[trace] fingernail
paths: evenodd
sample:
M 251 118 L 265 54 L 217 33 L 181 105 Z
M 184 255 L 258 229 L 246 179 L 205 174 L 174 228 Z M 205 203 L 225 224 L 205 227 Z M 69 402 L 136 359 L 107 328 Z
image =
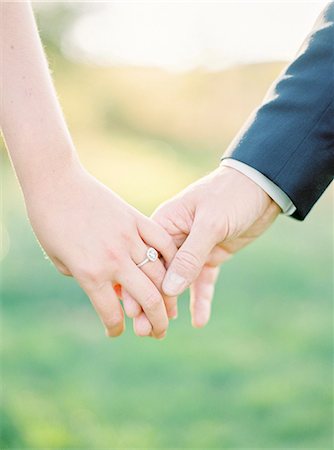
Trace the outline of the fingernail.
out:
M 186 280 L 182 277 L 176 273 L 172 272 L 167 272 L 166 278 L 163 282 L 162 287 L 165 294 L 169 296 L 174 296 L 180 294 L 186 287 Z

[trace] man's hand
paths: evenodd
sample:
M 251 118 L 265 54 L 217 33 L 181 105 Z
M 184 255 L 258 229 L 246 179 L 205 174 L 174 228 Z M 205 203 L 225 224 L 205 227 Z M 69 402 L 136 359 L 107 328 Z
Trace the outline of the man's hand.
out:
M 209 320 L 215 281 L 219 270 L 219 265 L 227 260 L 235 253 L 258 237 L 269 227 L 279 214 L 281 210 L 261 188 L 246 176 L 234 169 L 226 167 L 220 167 L 212 173 L 191 185 L 175 197 L 159 207 L 153 215 L 154 220 L 160 224 L 170 235 L 179 249 L 168 269 L 162 287 L 165 295 L 174 296 L 181 294 L 187 287 L 191 287 L 191 306 L 192 322 L 194 326 L 199 327 L 204 326 Z

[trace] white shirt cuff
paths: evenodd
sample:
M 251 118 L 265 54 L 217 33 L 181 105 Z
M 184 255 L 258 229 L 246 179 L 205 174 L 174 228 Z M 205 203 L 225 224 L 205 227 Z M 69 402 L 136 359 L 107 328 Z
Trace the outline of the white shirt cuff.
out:
M 244 163 L 231 158 L 227 158 L 222 160 L 220 165 L 230 167 L 235 169 L 244 174 L 262 188 L 277 204 L 281 208 L 283 213 L 289 216 L 295 212 L 296 208 L 291 200 L 284 191 L 275 184 L 260 172 L 248 165 Z

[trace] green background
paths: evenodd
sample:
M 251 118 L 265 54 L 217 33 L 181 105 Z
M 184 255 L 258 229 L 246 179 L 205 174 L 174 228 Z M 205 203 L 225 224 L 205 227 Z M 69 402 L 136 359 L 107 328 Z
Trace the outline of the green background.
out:
M 328 191 L 303 224 L 281 216 L 263 237 L 223 266 L 217 285 L 211 322 L 204 330 L 191 329 L 187 294 L 180 298 L 180 317 L 171 323 L 167 339 L 161 342 L 135 337 L 129 320 L 126 333 L 118 339 L 107 339 L 89 301 L 73 280 L 61 276 L 43 256 L 25 215 L 22 198 L 7 157 L 2 150 L 1 170 L 2 180 L 1 349 L 1 448 L 202 448 L 232 448 L 323 449 L 332 448 L 333 391 L 332 387 L 333 313 L 331 275 L 332 267 L 332 209 Z M 58 92 L 81 158 L 88 169 L 138 208 L 149 214 L 156 205 L 217 165 L 224 148 L 282 67 L 282 63 L 246 66 L 209 74 L 199 70 L 188 74 L 169 74 L 156 69 L 124 68 L 102 68 L 67 61 L 44 34 Z

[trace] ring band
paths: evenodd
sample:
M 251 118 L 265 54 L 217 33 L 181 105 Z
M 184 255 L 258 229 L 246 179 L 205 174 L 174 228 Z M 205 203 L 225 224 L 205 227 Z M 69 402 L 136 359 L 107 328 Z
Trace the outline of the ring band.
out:
M 152 247 L 147 248 L 146 257 L 141 263 L 137 264 L 138 269 L 139 268 L 149 262 L 153 262 L 157 260 L 158 258 L 158 253 L 156 249 Z

